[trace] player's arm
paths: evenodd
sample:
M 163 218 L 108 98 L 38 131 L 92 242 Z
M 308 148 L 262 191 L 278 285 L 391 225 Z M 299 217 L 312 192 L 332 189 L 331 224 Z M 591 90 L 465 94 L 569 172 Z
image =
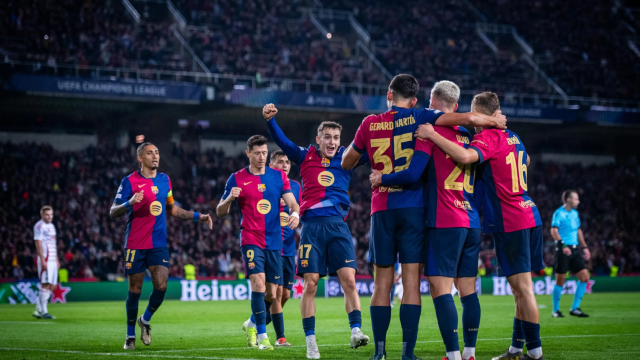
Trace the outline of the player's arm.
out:
M 583 255 L 586 261 L 587 260 L 588 261 L 590 259 L 591 255 L 584 238 L 584 235 L 582 229 L 578 229 L 578 233 L 577 233 L 580 246 L 583 251 Z
M 552 238 L 557 242 L 559 246 L 561 246 L 563 253 L 568 256 L 571 255 L 571 250 L 567 247 L 565 245 L 559 233 L 559 229 L 561 218 L 560 220 L 560 216 L 558 212 L 554 212 L 553 216 L 552 214 L 551 230 L 550 230 Z
M 135 193 L 129 200 L 124 202 L 119 205 L 115 203 L 113 204 L 110 210 L 110 217 L 115 218 L 120 217 L 126 214 L 127 210 L 135 204 L 139 203 L 143 200 L 144 194 L 144 190 L 142 190 L 138 193 Z
M 420 139 L 416 143 L 416 149 L 410 163 L 409 167 L 401 171 L 395 172 L 391 174 L 383 174 L 377 170 L 373 170 L 369 178 L 371 183 L 372 187 L 387 186 L 395 186 L 415 183 L 420 178 L 430 159 L 429 145 L 421 143 L 425 141 Z
M 342 160 L 341 165 L 344 170 L 349 170 L 353 169 L 358 165 L 363 153 L 358 152 L 354 147 L 352 143 L 345 151 Z
M 42 270 L 47 270 L 47 261 L 46 263 L 42 244 L 42 240 L 37 240 L 36 238 L 35 243 L 37 255 L 40 259 L 42 268 Z
M 294 194 L 291 192 L 287 192 L 282 195 L 282 199 L 283 199 L 290 210 L 289 216 L 288 225 L 291 229 L 295 229 L 299 224 L 299 213 L 300 209 L 299 205 L 296 200 Z
M 289 140 L 277 124 L 275 120 L 275 116 L 278 111 L 274 104 L 266 104 L 263 108 L 263 116 L 265 119 L 271 136 L 279 147 L 280 147 L 290 160 L 291 160 L 299 164 L 303 161 L 307 151 L 303 148 L 299 147 Z
M 444 152 L 448 155 L 455 161 L 462 164 L 471 164 L 479 161 L 479 156 L 478 152 L 472 149 L 469 149 L 462 147 L 438 134 L 430 124 L 420 125 L 416 133 L 417 137 L 430 140 Z M 450 114 L 444 114 L 445 116 Z
M 447 113 L 443 114 L 437 118 L 435 125 L 442 126 L 460 126 L 483 127 L 493 127 L 501 129 L 506 129 L 506 124 L 507 120 L 505 115 L 504 117 L 499 109 L 493 116 L 486 115 L 478 112 L 456 113 Z
M 229 178 L 226 184 L 224 193 L 221 200 L 218 205 L 216 209 L 216 215 L 220 218 L 225 217 L 229 213 L 231 205 L 240 195 L 242 189 L 236 186 L 237 184 L 233 173 Z
M 172 202 L 171 204 L 167 204 L 167 213 L 171 216 L 178 219 L 183 220 L 192 220 L 207 223 L 210 229 L 212 229 L 212 218 L 207 214 L 202 214 L 195 212 L 185 210 L 179 207 Z
M 530 157 L 527 153 L 527 162 L 526 163 L 528 167 L 530 164 Z
M 342 157 L 341 166 L 344 170 L 351 170 L 368 162 L 368 156 L 366 150 L 367 139 L 366 128 L 368 123 L 367 119 L 374 115 L 369 115 L 362 122 L 356 132 L 353 142 L 348 147 Z

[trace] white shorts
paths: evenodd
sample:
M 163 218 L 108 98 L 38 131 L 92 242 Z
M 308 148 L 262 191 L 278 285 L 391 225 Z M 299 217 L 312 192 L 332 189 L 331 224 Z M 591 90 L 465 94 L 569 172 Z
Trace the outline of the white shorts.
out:
M 42 271 L 42 266 L 40 258 L 38 258 L 37 264 L 38 268 L 39 278 L 41 284 L 49 283 L 48 284 L 56 285 L 58 282 L 58 269 L 56 261 L 47 261 L 47 270 Z

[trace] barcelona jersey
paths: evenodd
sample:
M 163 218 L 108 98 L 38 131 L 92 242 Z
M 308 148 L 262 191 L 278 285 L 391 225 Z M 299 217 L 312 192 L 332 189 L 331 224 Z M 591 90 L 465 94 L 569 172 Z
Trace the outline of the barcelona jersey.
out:
M 255 175 L 250 172 L 248 166 L 230 176 L 226 184 L 225 191 L 222 197 L 223 201 L 229 196 L 232 188 L 237 187 L 241 189 L 240 196 L 236 199 L 242 213 L 241 230 L 241 246 L 250 245 L 256 245 L 263 249 L 270 250 L 282 250 L 283 235 L 280 223 L 280 200 L 283 194 L 291 192 L 290 181 L 282 170 L 266 167 L 263 175 Z
M 282 256 L 296 256 L 297 250 L 295 240 L 295 230 L 290 228 L 288 225 L 288 222 L 290 210 L 282 198 L 280 201 L 280 221 L 282 229 L 283 243 Z M 301 186 L 298 182 L 294 180 L 290 180 L 291 191 L 296 199 L 296 202 L 299 202 L 300 196 Z
M 127 224 L 125 238 L 125 249 L 149 249 L 167 247 L 166 206 L 174 203 L 170 178 L 166 174 L 158 172 L 155 178 L 145 178 L 139 170 L 123 178 L 114 201 L 115 206 L 128 202 L 134 194 L 144 191 L 143 201 L 127 208 Z
M 509 130 L 486 129 L 474 136 L 469 148 L 478 152 L 479 158 L 477 169 L 478 178 L 485 184 L 485 204 L 483 214 L 486 225 L 484 231 L 486 233 L 503 232 L 511 232 L 540 226 L 542 222 L 536 205 L 527 193 L 528 186 L 527 165 L 527 152 L 518 135 Z
M 378 115 L 371 115 L 364 119 L 357 131 L 352 146 L 357 151 L 361 154 L 367 153 L 373 168 L 384 174 L 389 174 L 401 171 L 408 168 L 412 159 L 416 142 L 414 134 L 419 125 L 429 123 L 433 125 L 443 113 L 437 110 L 425 108 L 421 109 L 405 108 L 393 106 L 389 111 Z M 372 190 L 371 214 L 381 210 L 420 207 L 425 207 L 425 202 L 422 182 L 418 181 L 408 185 L 388 187 L 382 186 Z

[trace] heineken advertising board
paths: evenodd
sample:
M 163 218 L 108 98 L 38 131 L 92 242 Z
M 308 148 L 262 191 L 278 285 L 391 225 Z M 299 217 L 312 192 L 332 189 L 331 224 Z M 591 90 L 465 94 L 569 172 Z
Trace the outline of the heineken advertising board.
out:
M 250 299 L 251 288 L 248 280 L 219 281 L 215 280 L 200 281 L 196 280 L 168 281 L 165 299 L 170 300 L 195 301 L 217 301 L 246 300 Z M 51 303 L 59 303 L 86 301 L 126 301 L 128 290 L 128 282 L 72 282 L 58 284 L 51 297 Z M 34 281 L 24 281 L 11 283 L 0 283 L 0 304 L 33 304 L 37 301 L 39 292 L 39 283 Z M 640 292 L 640 277 L 597 277 L 590 280 L 586 292 Z M 484 277 L 479 279 L 476 285 L 477 292 L 482 294 L 504 296 L 513 294 L 505 277 Z M 339 297 L 344 296 L 343 290 L 337 278 L 320 279 L 316 296 L 325 297 Z M 533 277 L 533 287 L 536 295 L 551 295 L 555 282 L 551 277 Z M 374 288 L 374 283 L 372 279 L 356 279 L 356 287 L 360 296 L 370 296 Z M 297 278 L 293 286 L 292 298 L 300 298 L 303 293 L 304 285 L 302 279 Z M 570 278 L 565 283 L 563 293 L 568 294 L 574 294 L 578 279 Z M 141 300 L 148 299 L 152 289 L 151 281 L 145 281 L 142 291 Z M 421 293 L 425 295 L 429 294 L 429 282 L 425 279 L 421 279 Z

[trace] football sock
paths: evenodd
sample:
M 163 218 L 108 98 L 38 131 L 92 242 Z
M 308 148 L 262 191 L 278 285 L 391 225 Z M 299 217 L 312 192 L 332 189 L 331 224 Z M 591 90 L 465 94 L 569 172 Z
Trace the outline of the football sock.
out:
M 512 338 L 512 342 L 510 350 L 511 353 L 514 353 L 523 349 L 524 345 L 524 341 L 525 337 L 522 326 L 522 321 L 514 317 L 513 328 Z
M 478 297 L 476 293 L 474 293 L 460 298 L 463 307 L 462 318 L 463 334 L 465 349 L 470 348 L 475 349 L 480 322 L 481 314 L 481 310 Z
M 540 325 L 522 320 L 522 328 L 526 340 L 526 344 L 529 354 L 531 354 L 532 350 L 536 349 L 541 348 L 540 331 Z M 540 352 L 541 355 L 541 349 Z
M 471 348 L 465 346 L 462 354 L 462 358 L 467 360 L 471 358 L 471 357 L 475 357 L 475 347 Z
M 374 352 L 375 351 L 374 355 L 386 355 L 385 342 L 386 344 L 386 336 L 389 326 L 391 318 L 391 306 L 370 306 L 370 310 L 371 322 L 375 346 Z
M 542 355 L 542 351 L 541 347 L 537 347 L 539 348 L 532 349 L 527 351 L 527 355 L 532 358 L 535 359 L 539 359 Z
M 284 329 L 283 313 L 279 313 L 277 314 L 271 314 L 271 318 L 273 322 L 273 326 L 276 333 L 276 339 L 285 338 Z
M 257 342 L 261 342 L 263 339 L 268 338 L 266 331 L 265 333 L 262 333 L 258 334 L 257 338 Z
M 148 305 L 143 315 L 142 320 L 143 318 L 143 323 L 148 324 L 152 316 L 157 310 L 161 305 L 164 299 L 166 291 L 161 291 L 154 288 L 151 294 Z
M 127 324 L 127 337 L 135 337 L 135 328 L 138 310 L 138 304 L 141 294 L 131 293 L 133 292 L 128 292 L 128 296 L 126 300 Z
M 587 286 L 587 282 L 578 282 L 577 288 L 574 295 L 574 298 L 571 310 L 573 311 L 574 310 L 580 307 L 581 302 L 584 295 L 586 291 Z
M 266 325 L 268 325 L 270 324 L 272 320 L 271 317 L 270 310 L 272 303 L 272 302 L 265 300 L 266 316 Z
M 252 313 L 247 323 L 247 327 L 251 328 L 255 328 L 256 327 L 254 315 Z
M 315 317 L 313 316 L 311 317 L 302 319 L 303 327 L 304 333 L 305 331 L 305 336 L 315 335 Z
M 439 327 L 448 356 L 450 352 L 452 353 L 456 351 L 459 353 L 459 348 L 457 331 L 458 319 L 458 315 L 454 301 L 451 294 L 444 294 L 432 300 L 434 304 Z
M 560 301 L 562 293 L 563 287 L 555 284 L 552 295 L 553 311 L 554 313 L 560 310 Z
M 459 350 L 455 351 L 449 352 L 446 352 L 446 354 L 448 359 L 451 360 L 461 360 L 461 355 Z
M 39 300 L 41 312 L 44 314 L 48 313 L 48 303 L 51 292 L 47 289 L 41 289 L 39 295 Z
M 266 333 L 266 312 L 265 303 L 264 299 L 265 293 L 252 291 L 251 298 L 251 308 L 255 319 L 256 327 L 258 335 Z
M 403 333 L 403 343 L 402 354 L 412 360 L 414 356 L 414 350 L 416 343 L 418 333 L 419 323 L 421 312 L 421 305 L 407 304 L 401 304 L 400 309 L 400 321 Z
M 352 329 L 361 327 L 362 320 L 361 319 L 361 311 L 359 310 L 353 310 L 352 312 L 348 314 L 348 317 L 351 330 Z

